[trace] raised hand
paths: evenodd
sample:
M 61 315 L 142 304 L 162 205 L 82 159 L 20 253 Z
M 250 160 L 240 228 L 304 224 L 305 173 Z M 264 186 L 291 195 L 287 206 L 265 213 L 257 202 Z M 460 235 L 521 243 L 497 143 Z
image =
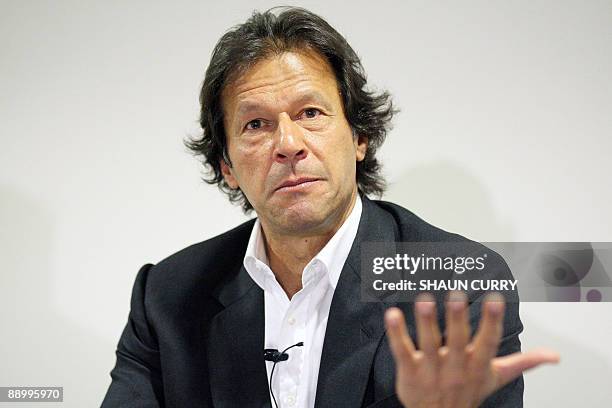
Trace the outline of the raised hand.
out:
M 445 345 L 441 345 L 441 336 L 436 317 L 436 304 L 431 295 L 425 294 L 415 302 L 416 325 L 419 349 L 416 348 L 407 331 L 403 313 L 397 308 L 389 308 L 384 317 L 391 349 L 396 365 L 396 390 L 399 401 L 407 408 L 476 408 L 491 394 L 520 375 L 524 371 L 544 363 L 557 363 L 560 357 L 556 352 L 546 349 L 535 350 L 525 353 L 516 353 L 501 357 L 496 356 L 502 334 L 505 303 L 501 294 L 489 294 L 482 304 L 482 315 L 477 332 L 471 341 L 466 296 L 463 292 L 451 292 L 446 303 L 446 320 L 447 340 Z

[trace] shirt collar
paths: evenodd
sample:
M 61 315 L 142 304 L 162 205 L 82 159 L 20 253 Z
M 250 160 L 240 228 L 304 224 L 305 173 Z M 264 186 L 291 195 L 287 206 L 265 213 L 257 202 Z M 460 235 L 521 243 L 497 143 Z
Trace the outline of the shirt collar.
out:
M 317 262 L 322 264 L 328 272 L 327 275 L 331 286 L 335 290 L 342 270 L 356 236 L 362 211 L 362 204 L 360 196 L 358 194 L 356 200 L 350 214 L 338 230 L 321 250 L 306 266 L 304 270 L 308 270 L 310 266 Z M 258 286 L 265 290 L 265 281 L 270 278 L 274 278 L 273 272 L 270 270 L 266 254 L 263 235 L 259 219 L 256 219 L 249 240 L 245 254 L 243 264 L 248 273 Z

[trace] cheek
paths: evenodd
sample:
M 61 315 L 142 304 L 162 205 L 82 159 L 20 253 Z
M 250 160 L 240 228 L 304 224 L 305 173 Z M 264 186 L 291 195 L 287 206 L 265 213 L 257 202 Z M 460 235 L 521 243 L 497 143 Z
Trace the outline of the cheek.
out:
M 263 143 L 263 145 L 245 145 L 235 149 L 233 162 L 235 170 L 235 175 L 243 191 L 256 191 L 262 187 L 267 175 L 270 165 L 269 160 L 270 155 L 268 151 L 271 147 Z
M 352 174 L 353 174 L 356 161 L 355 147 L 352 141 L 352 133 L 344 129 L 334 130 L 316 138 L 315 147 L 315 154 L 323 164 L 332 177 L 342 182 Z

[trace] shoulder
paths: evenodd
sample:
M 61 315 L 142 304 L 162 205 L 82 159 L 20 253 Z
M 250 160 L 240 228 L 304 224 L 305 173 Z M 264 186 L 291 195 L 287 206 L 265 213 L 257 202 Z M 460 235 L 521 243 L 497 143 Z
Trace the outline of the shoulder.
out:
M 374 207 L 368 211 L 376 215 L 374 217 L 382 220 L 386 217 L 393 220 L 394 225 L 396 229 L 396 242 L 424 242 L 431 243 L 438 242 L 459 243 L 460 247 L 455 247 L 466 253 L 487 253 L 487 269 L 483 273 L 482 278 L 495 280 L 506 279 L 514 279 L 508 265 L 504 259 L 500 254 L 483 244 L 456 233 L 450 232 L 435 226 L 424 220 L 409 210 L 394 203 L 377 200 L 367 200 Z M 484 293 L 470 294 L 474 298 L 482 295 Z
M 371 211 L 376 218 L 387 218 L 395 224 L 397 229 L 396 235 L 397 241 L 412 242 L 420 241 L 423 242 L 443 242 L 470 241 L 466 238 L 456 233 L 447 231 L 426 221 L 411 211 L 397 204 L 391 202 L 380 200 L 372 200 L 366 199 L 366 205 L 373 205 Z
M 501 255 L 481 243 L 465 237 L 457 233 L 447 231 L 424 220 L 409 210 L 394 203 L 377 200 L 366 200 L 370 202 L 366 205 L 373 207 L 368 211 L 374 215 L 373 218 L 383 220 L 386 218 L 391 220 L 396 230 L 395 237 L 395 242 L 436 242 L 465 243 L 466 245 L 461 247 L 463 251 L 486 252 L 488 256 L 488 263 L 490 271 L 501 277 L 511 275 L 507 264 Z
M 198 243 L 193 244 L 170 255 L 158 262 L 158 267 L 171 267 L 180 264 L 197 264 L 212 260 L 216 262 L 222 259 L 224 255 L 231 255 L 234 259 L 237 254 L 246 250 L 248 242 L 255 220 L 251 219 L 224 233 Z
M 147 285 L 151 295 L 155 297 L 174 294 L 180 296 L 186 291 L 204 294 L 214 290 L 218 283 L 240 269 L 255 219 L 252 219 L 236 227 L 219 235 L 201 242 L 190 245 L 164 258 L 148 270 Z

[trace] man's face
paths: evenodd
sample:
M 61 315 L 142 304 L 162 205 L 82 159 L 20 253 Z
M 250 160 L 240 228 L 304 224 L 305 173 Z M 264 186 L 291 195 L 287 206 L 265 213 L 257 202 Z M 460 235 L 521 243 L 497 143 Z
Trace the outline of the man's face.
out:
M 223 161 L 221 167 L 226 181 L 231 188 L 240 188 L 254 208 L 264 226 L 278 233 L 298 235 L 324 233 L 338 226 L 346 215 L 357 193 L 356 176 L 356 162 L 364 159 L 368 139 L 354 136 L 344 114 L 342 102 L 334 74 L 327 61 L 314 51 L 302 52 L 288 52 L 262 60 L 234 80 L 223 90 L 222 99 L 226 137 L 231 168 Z

